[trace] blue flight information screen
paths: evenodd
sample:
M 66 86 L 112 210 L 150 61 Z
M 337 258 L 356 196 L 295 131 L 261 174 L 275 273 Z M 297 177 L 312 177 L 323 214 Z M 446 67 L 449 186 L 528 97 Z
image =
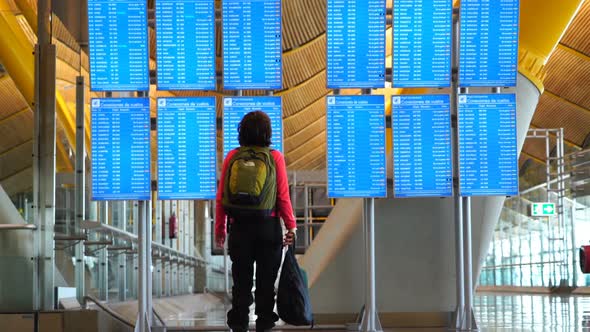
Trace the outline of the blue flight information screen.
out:
M 225 97 L 223 100 L 223 154 L 224 158 L 229 151 L 240 146 L 238 139 L 238 126 L 244 116 L 248 113 L 254 111 L 262 111 L 268 115 L 271 121 L 272 132 L 270 148 L 283 152 L 283 134 L 282 111 L 282 101 L 280 96 L 266 96 L 264 97 Z
M 362 96 L 327 96 L 327 140 L 328 196 L 334 198 L 357 197 L 387 197 L 385 141 L 385 114 L 384 97 L 380 95 L 364 95 Z
M 224 0 L 222 4 L 223 14 L 223 79 L 224 89 L 232 90 L 241 89 L 264 89 L 269 90 L 282 88 L 282 55 L 281 0 Z
M 385 78 L 386 0 L 328 0 L 327 29 L 327 88 L 384 88 Z
M 394 170 L 394 197 L 409 197 L 432 196 L 441 197 L 452 196 L 453 185 L 450 100 L 448 95 L 406 95 L 392 97 L 393 154 Z
M 90 49 L 90 82 L 92 91 L 149 91 L 148 25 L 147 16 L 147 2 L 143 0 L 88 0 L 89 45 Z
M 215 97 L 192 97 L 188 98 L 157 98 L 158 114 L 158 198 L 162 200 L 183 199 L 195 200 L 200 199 L 214 199 L 216 194 L 216 102 Z
M 92 200 L 149 200 L 151 187 L 150 166 L 150 98 L 101 98 L 91 100 L 91 119 L 92 141 L 91 145 L 92 157 Z
M 215 11 L 214 0 L 157 0 L 156 5 L 156 43 L 157 65 L 157 81 L 159 90 L 216 90 L 215 53 Z
M 512 87 L 516 86 L 518 56 L 519 12 L 519 0 L 462 0 L 460 4 L 460 52 L 459 83 L 461 87 Z
M 518 181 L 518 162 L 516 116 L 516 94 L 474 94 L 472 95 L 459 95 L 458 99 L 459 139 L 459 158 L 460 196 L 515 196 L 519 194 Z
M 450 86 L 451 78 L 452 18 L 452 0 L 395 0 L 393 15 L 393 86 L 402 88 L 421 87 L 439 88 Z

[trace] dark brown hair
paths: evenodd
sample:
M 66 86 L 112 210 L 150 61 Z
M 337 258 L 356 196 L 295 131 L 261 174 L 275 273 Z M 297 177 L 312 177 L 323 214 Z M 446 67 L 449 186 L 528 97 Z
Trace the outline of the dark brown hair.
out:
M 271 144 L 271 138 L 272 134 L 271 121 L 268 115 L 261 111 L 254 111 L 245 115 L 238 127 L 238 137 L 240 146 L 252 146 L 269 147 Z

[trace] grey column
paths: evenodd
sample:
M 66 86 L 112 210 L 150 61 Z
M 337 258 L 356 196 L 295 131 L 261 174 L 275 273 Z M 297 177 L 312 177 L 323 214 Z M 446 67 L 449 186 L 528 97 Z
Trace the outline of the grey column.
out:
M 95 249 L 99 249 L 98 253 L 99 271 L 98 281 L 99 291 L 99 298 L 104 301 L 108 301 L 108 293 L 109 289 L 108 280 L 108 260 L 106 247 L 101 249 L 97 248 Z M 108 224 L 109 214 L 109 202 L 100 202 L 100 220 L 102 224 Z
M 464 326 L 468 331 L 476 327 L 475 321 L 473 319 L 473 281 L 472 247 L 472 239 L 471 228 L 472 224 L 471 219 L 471 197 L 463 197 L 463 219 L 464 225 L 463 229 L 464 253 L 464 278 L 465 314 L 464 318 L 466 323 Z
M 195 231 L 194 244 L 201 256 L 208 262 L 210 254 L 210 224 L 208 216 L 208 203 L 205 201 L 196 201 L 194 211 Z M 196 268 L 194 284 L 195 292 L 199 293 L 203 292 L 207 286 L 208 270 L 206 264 L 201 264 Z
M 161 252 L 162 251 L 158 250 L 158 255 L 155 256 L 154 261 L 154 292 L 156 297 L 159 298 L 162 296 L 162 267 Z M 155 237 L 154 242 L 161 244 L 162 242 L 162 201 L 157 200 L 155 204 L 156 204 L 155 211 Z
M 142 254 L 145 260 L 145 269 L 140 272 L 145 274 L 146 288 L 145 292 L 146 300 L 146 310 L 148 322 L 151 324 L 153 323 L 153 309 L 152 297 L 153 293 L 152 266 L 152 221 L 152 204 L 151 200 L 145 203 L 147 211 L 146 216 L 147 217 L 144 223 L 146 231 L 145 236 L 144 252 Z
M 170 260 L 171 256 L 167 253 L 166 260 L 164 266 L 164 271 L 165 269 L 164 276 L 165 280 L 164 281 L 165 288 L 164 293 L 165 296 L 171 296 L 172 294 L 171 290 L 172 286 L 172 265 Z M 169 232 L 169 220 L 171 213 L 171 205 L 170 201 L 164 201 L 164 226 L 163 230 L 164 234 L 163 245 L 170 247 Z
M 118 266 L 117 273 L 118 295 L 119 301 L 126 301 L 127 297 L 127 275 L 126 273 L 127 269 L 126 262 L 127 258 L 124 252 L 116 251 L 115 253 L 117 256 Z M 126 230 L 127 210 L 127 201 L 116 202 L 117 215 L 115 227 Z M 117 246 L 124 246 L 126 242 L 122 241 L 118 241 Z
M 35 212 L 36 216 L 35 221 L 39 231 L 35 233 L 35 248 L 38 265 L 38 273 L 35 279 L 36 285 L 34 291 L 38 292 L 35 297 L 35 307 L 44 310 L 51 310 L 54 306 L 53 288 L 54 284 L 54 245 L 55 203 L 56 115 L 55 83 L 56 79 L 56 50 L 55 45 L 51 44 L 51 28 L 50 19 L 52 4 L 52 0 L 38 0 L 37 4 L 38 12 L 38 41 L 35 47 L 35 107 L 34 118 L 35 128 L 33 140 L 33 166 L 34 180 L 33 187 Z
M 139 253 L 139 241 L 136 250 L 137 251 L 133 256 L 133 272 L 131 280 L 132 280 L 132 285 L 129 286 L 133 289 L 134 298 L 138 298 L 139 290 L 139 277 L 140 277 L 138 272 L 139 268 L 139 261 L 138 257 Z M 141 220 L 139 205 L 139 201 L 133 201 L 133 234 L 139 235 L 139 229 L 138 225 L 140 224 Z
M 146 251 L 145 252 L 146 240 L 146 203 L 140 200 L 138 209 L 139 217 L 136 222 L 138 225 L 138 260 L 139 264 L 138 281 L 138 315 L 135 326 L 136 326 L 135 331 L 144 332 L 148 330 L 147 319 L 147 314 L 146 316 L 147 308 L 147 267 L 146 265 L 147 261 L 145 257 Z
M 83 76 L 76 77 L 76 141 L 75 190 L 75 233 L 80 236 L 82 233 L 80 226 L 85 217 L 85 197 L 86 193 L 85 176 L 85 158 L 86 154 L 85 147 L 85 85 Z M 75 258 L 75 279 L 76 293 L 79 303 L 83 303 L 83 298 L 85 294 L 85 275 L 84 252 L 84 244 L 81 242 L 74 246 Z

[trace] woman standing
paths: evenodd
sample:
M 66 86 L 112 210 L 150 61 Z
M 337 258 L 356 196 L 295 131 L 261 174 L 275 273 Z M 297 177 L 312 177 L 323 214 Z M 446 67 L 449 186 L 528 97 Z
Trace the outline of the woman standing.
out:
M 272 131 L 270 118 L 263 111 L 248 112 L 238 126 L 240 148 L 230 151 L 224 160 L 216 201 L 216 209 L 215 232 L 217 245 L 222 248 L 226 237 L 226 229 L 229 228 L 228 248 L 232 264 L 232 307 L 227 316 L 227 325 L 235 332 L 248 331 L 249 307 L 254 301 L 252 294 L 254 267 L 256 262 L 256 289 L 255 294 L 256 332 L 271 331 L 279 317 L 273 312 L 275 301 L 274 285 L 281 262 L 283 245 L 291 245 L 295 236 L 296 224 L 290 200 L 287 174 L 284 156 L 278 151 L 269 149 Z M 280 217 L 284 220 L 285 227 L 288 231 L 283 239 Z

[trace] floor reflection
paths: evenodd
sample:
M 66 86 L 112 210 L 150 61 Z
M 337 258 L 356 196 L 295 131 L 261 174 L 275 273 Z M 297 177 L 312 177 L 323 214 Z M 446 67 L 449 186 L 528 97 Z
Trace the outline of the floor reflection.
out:
M 479 326 L 483 331 L 590 331 L 590 297 L 584 296 L 533 295 L 512 294 L 481 294 L 476 297 L 474 307 Z
M 590 296 L 523 295 L 519 294 L 478 294 L 475 299 L 474 309 L 480 331 L 512 331 L 516 332 L 525 331 L 542 331 L 575 332 L 579 331 L 590 332 Z M 181 330 L 190 330 L 190 327 L 201 326 L 199 327 L 211 326 L 220 327 L 225 325 L 225 318 L 226 312 L 229 308 L 221 303 L 211 307 L 205 312 L 183 313 L 171 314 L 163 318 L 168 326 L 174 326 Z M 417 331 L 443 331 L 447 329 L 428 329 L 414 328 L 412 329 L 385 329 L 386 332 Z M 252 307 L 251 321 L 253 325 L 255 319 Z M 280 331 L 280 327 L 276 327 L 274 331 Z

